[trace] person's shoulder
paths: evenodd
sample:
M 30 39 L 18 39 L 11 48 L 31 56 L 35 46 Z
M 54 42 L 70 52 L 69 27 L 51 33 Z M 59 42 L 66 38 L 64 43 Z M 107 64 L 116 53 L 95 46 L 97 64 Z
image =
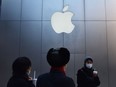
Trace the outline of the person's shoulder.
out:
M 39 74 L 38 79 L 47 78 L 49 75 L 49 73 L 45 73 L 40 75 Z
M 10 82 L 15 82 L 13 83 L 18 82 L 24 82 L 25 80 L 23 78 L 17 77 L 12 76 L 9 81 Z
M 9 81 L 8 82 L 8 87 L 9 87 L 13 86 L 12 87 L 16 86 L 17 87 L 21 86 L 25 87 L 23 86 L 27 87 L 26 84 L 26 80 L 21 78 L 11 77 Z
M 44 73 L 46 74 L 42 74 L 38 76 L 36 84 L 36 85 L 40 84 L 38 85 L 43 84 L 49 81 L 50 77 L 49 78 L 49 73 Z M 37 85 L 37 87 L 38 87 L 38 86 Z
M 75 85 L 74 80 L 70 77 L 66 76 L 66 80 L 67 84 L 72 85 L 70 84 L 74 85 L 72 87 L 76 86 Z M 64 81 L 65 81 L 65 80 L 64 79 Z
M 77 71 L 77 75 L 79 75 L 83 73 L 84 72 L 83 67 L 81 68 Z
M 69 81 L 73 81 L 73 79 L 71 77 L 67 76 L 64 78 L 67 79 Z
M 83 72 L 83 67 L 79 69 L 78 72 Z

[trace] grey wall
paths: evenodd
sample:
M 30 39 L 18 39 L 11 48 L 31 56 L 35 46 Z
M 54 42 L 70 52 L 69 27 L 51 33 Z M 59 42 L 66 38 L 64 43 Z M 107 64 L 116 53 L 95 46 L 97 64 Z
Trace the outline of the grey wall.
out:
M 67 75 L 73 78 L 76 85 L 76 74 L 77 70 L 83 66 L 84 56 L 88 55 L 92 56 L 94 60 L 94 67 L 98 70 L 101 83 L 100 87 L 115 87 L 116 85 L 116 58 L 116 38 L 115 40 L 116 34 L 116 0 L 48 0 L 2 0 L 1 14 L 0 23 L 0 87 L 6 87 L 6 84 L 12 73 L 11 68 L 12 62 L 19 56 L 25 56 L 30 57 L 31 60 L 33 64 L 32 76 L 34 70 L 38 71 L 37 72 L 37 76 L 43 73 L 48 72 L 50 67 L 47 63 L 46 58 L 46 54 L 49 48 L 54 47 L 54 48 L 62 46 L 66 47 L 70 50 L 71 54 L 71 59 L 68 65 L 67 70 Z M 76 26 L 72 33 L 68 34 L 63 33 L 61 34 L 56 34 L 52 28 L 51 26 L 50 19 L 52 14 L 57 11 L 62 11 L 63 5 L 67 4 L 70 6 L 69 9 L 71 11 L 75 14 L 73 18 L 72 19 L 73 24 Z

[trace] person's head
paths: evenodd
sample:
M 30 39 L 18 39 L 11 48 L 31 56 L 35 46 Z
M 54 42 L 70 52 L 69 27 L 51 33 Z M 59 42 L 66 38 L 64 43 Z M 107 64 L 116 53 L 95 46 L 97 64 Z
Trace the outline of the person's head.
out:
M 13 74 L 27 74 L 25 73 L 29 74 L 31 70 L 31 62 L 29 58 L 27 57 L 19 57 L 13 62 L 12 66 Z
M 70 53 L 67 48 L 65 48 L 61 47 L 61 48 L 54 49 L 54 48 L 49 49 L 48 53 L 47 54 L 47 60 L 50 66 L 53 67 L 60 67 L 64 66 L 69 62 L 70 58 Z
M 87 56 L 84 62 L 84 66 L 90 69 L 92 68 L 93 64 L 93 62 L 92 57 L 88 56 Z

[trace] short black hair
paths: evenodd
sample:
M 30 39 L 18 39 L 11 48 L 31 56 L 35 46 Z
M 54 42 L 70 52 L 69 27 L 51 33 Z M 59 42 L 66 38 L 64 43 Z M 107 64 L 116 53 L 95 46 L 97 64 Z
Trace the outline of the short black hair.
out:
M 54 67 L 58 67 L 66 65 L 69 61 L 70 59 L 70 53 L 67 48 L 62 47 L 60 48 L 55 48 L 57 49 L 52 48 L 48 51 L 47 56 L 47 60 L 50 65 Z
M 27 68 L 28 70 L 30 66 L 31 68 L 31 62 L 29 58 L 27 57 L 19 57 L 13 62 L 12 66 L 13 74 L 25 74 L 27 72 Z

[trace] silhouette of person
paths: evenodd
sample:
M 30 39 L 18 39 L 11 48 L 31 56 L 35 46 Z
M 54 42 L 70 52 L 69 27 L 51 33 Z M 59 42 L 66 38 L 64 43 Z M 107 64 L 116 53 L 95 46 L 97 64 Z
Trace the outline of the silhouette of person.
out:
M 31 71 L 31 62 L 29 58 L 25 57 L 19 57 L 13 62 L 12 67 L 13 73 L 12 71 L 12 76 L 9 80 L 7 84 L 7 87 L 35 87 L 32 81 L 32 79 L 29 75 Z
M 61 47 L 62 48 L 58 48 L 56 49 L 52 48 L 48 51 L 47 56 L 47 61 L 51 67 L 50 72 L 43 74 L 38 77 L 36 87 L 75 87 L 74 81 L 72 80 L 73 79 L 67 76 L 66 75 L 65 70 L 66 72 L 66 64 L 69 62 L 70 58 L 70 54 L 68 50 L 68 49 Z
M 100 81 L 98 76 L 98 72 L 94 70 L 92 66 L 93 66 L 93 62 L 92 57 L 88 56 L 88 58 L 87 56 L 84 62 L 84 67 L 82 67 L 82 68 L 78 70 L 77 77 L 77 81 L 78 87 L 96 87 L 100 85 Z

